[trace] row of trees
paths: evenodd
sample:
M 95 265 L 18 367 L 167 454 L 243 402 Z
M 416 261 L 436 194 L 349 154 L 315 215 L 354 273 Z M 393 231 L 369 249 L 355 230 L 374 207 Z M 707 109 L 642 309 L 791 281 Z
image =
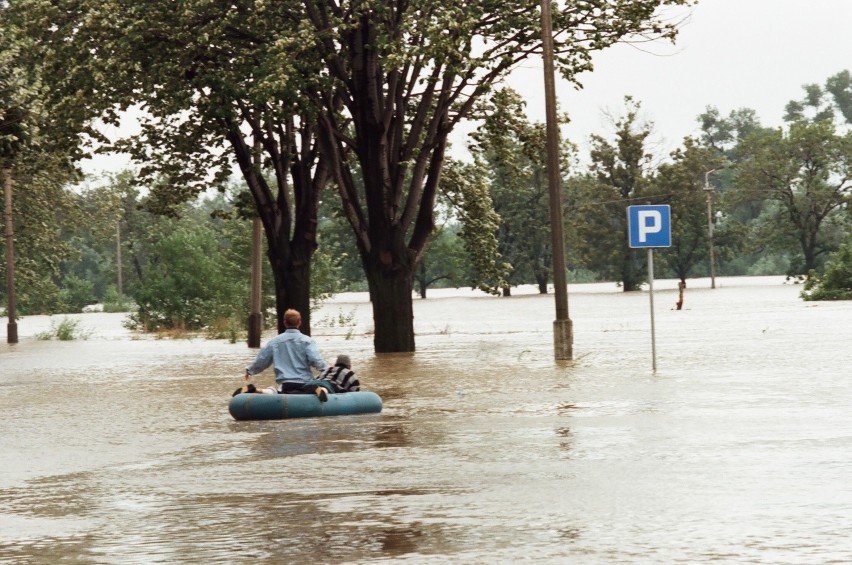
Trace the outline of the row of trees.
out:
M 104 147 L 128 151 L 143 165 L 137 180 L 148 189 L 149 208 L 176 217 L 186 201 L 212 186 L 224 187 L 236 162 L 248 194 L 235 209 L 243 215 L 258 215 L 264 226 L 277 310 L 292 306 L 309 312 L 312 271 L 320 239 L 342 259 L 340 268 L 352 272 L 346 258 L 356 258 L 373 302 L 376 351 L 413 351 L 412 286 L 460 276 L 486 290 L 508 294 L 513 284 L 534 280 L 544 290 L 550 261 L 546 224 L 542 125 L 527 122 L 517 94 L 492 89 L 516 64 L 541 51 L 536 10 L 498 2 L 439 7 L 431 2 L 235 2 L 197 2 L 187 7 L 167 1 L 102 3 L 89 0 L 21 0 L 0 3 L 0 18 L 16 68 L 25 70 L 38 95 L 17 104 L 43 126 L 47 115 L 56 122 L 50 133 L 67 144 L 59 153 L 67 162 L 86 137 L 108 144 L 91 126 L 98 119 L 114 124 L 132 106 L 144 113 L 140 134 Z M 724 117 L 711 108 L 702 118 L 704 137 L 687 141 L 661 166 L 646 148 L 651 125 L 639 121 L 639 103 L 628 99 L 625 115 L 615 123 L 615 137 L 594 136 L 589 169 L 565 177 L 570 264 L 635 289 L 644 281 L 643 264 L 626 245 L 624 205 L 635 201 L 668 202 L 673 208 L 677 245 L 666 255 L 667 266 L 684 280 L 706 257 L 703 178 L 708 170 L 725 166 L 714 178 L 720 191 L 719 243 L 729 255 L 790 253 L 790 237 L 800 241 L 803 273 L 815 266 L 834 243 L 827 227 L 836 228 L 835 237 L 848 237 L 847 140 L 828 118 L 827 109 L 846 108 L 849 75 L 841 73 L 788 108 L 791 125 L 782 131 L 763 128 L 747 110 Z M 604 2 L 572 2 L 554 15 L 557 58 L 568 80 L 589 69 L 592 52 L 635 36 L 673 38 L 677 29 L 660 15 L 661 7 L 688 3 L 675 0 Z M 471 146 L 473 162 L 454 162 L 445 155 L 449 132 L 462 120 L 473 118 L 482 124 Z M 20 145 L 35 146 L 6 107 L 2 134 L 13 142 L 4 163 L 16 163 L 18 182 L 24 181 Z M 807 139 L 811 141 L 812 158 L 800 154 Z M 452 275 L 439 269 L 452 264 L 462 267 Z M 569 163 L 573 149 L 566 143 L 562 158 Z M 446 198 L 450 212 L 436 216 Z M 772 222 L 783 212 L 789 221 Z M 436 259 L 442 251 L 454 261 Z
M 720 274 L 802 273 L 821 266 L 824 255 L 849 238 L 848 210 L 844 206 L 843 187 L 838 185 L 834 199 L 811 179 L 820 174 L 810 166 L 810 184 L 789 209 L 773 200 L 777 194 L 755 190 L 754 170 L 767 175 L 778 162 L 753 149 L 768 147 L 791 154 L 807 155 L 825 166 L 824 176 L 840 182 L 844 151 L 835 149 L 834 157 L 817 155 L 813 146 L 829 149 L 844 138 L 831 132 L 830 119 L 809 122 L 799 117 L 790 124 L 787 137 L 759 125 L 753 111 L 740 110 L 723 119 L 713 107 L 698 118 L 703 125 L 702 140 L 689 139 L 665 162 L 656 166 L 645 145 L 652 128 L 639 120 L 640 104 L 628 98 L 623 116 L 617 119 L 609 136 L 595 135 L 586 171 L 576 165 L 565 175 L 571 280 L 616 280 L 627 290 L 639 288 L 646 278 L 644 257 L 626 247 L 624 205 L 637 201 L 667 202 L 672 206 L 675 230 L 672 248 L 658 252 L 666 275 L 682 279 L 707 273 L 708 229 L 705 207 L 707 171 L 726 165 L 713 178 L 721 198 L 715 205 Z M 36 245 L 37 257 L 49 257 L 59 270 L 22 269 L 29 284 L 22 294 L 23 312 L 77 310 L 94 301 L 116 302 L 123 294 L 133 297 L 138 304 L 133 323 L 146 328 L 241 326 L 247 306 L 248 228 L 245 186 L 232 185 L 227 192 L 195 203 L 165 206 L 153 187 L 142 197 L 130 172 L 102 180 L 97 187 L 63 192 L 56 197 L 64 203 L 48 221 L 60 227 L 57 246 Z M 478 286 L 485 291 L 509 295 L 513 285 L 535 283 L 543 294 L 551 277 L 544 163 L 543 126 L 526 120 L 523 101 L 511 90 L 502 90 L 489 100 L 485 120 L 470 142 L 473 163 L 449 162 L 439 195 L 440 222 L 414 276 L 421 297 L 431 285 Z M 344 221 L 334 204 L 318 215 L 318 250 L 313 259 L 313 295 L 368 287 Z M 827 218 L 806 225 L 785 218 L 800 209 L 811 214 L 823 210 Z M 562 152 L 567 172 L 576 150 L 567 142 Z M 40 218 L 25 206 L 18 212 L 34 221 Z M 267 269 L 266 294 L 275 294 Z M 800 237 L 802 224 L 815 228 Z M 806 254 L 818 242 L 820 253 Z M 25 191 L 20 202 L 27 204 L 30 192 Z M 726 139 L 719 133 L 740 130 Z M 787 169 L 808 168 L 792 164 Z

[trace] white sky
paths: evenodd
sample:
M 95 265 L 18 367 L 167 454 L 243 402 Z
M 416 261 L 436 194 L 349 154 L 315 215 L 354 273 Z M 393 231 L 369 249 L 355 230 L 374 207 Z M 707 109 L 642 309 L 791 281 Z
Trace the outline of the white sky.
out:
M 723 115 L 740 108 L 753 108 L 764 126 L 783 126 L 784 107 L 789 100 L 803 98 L 802 85 L 809 83 L 823 84 L 828 77 L 852 66 L 852 0 L 702 0 L 691 9 L 674 45 L 667 43 L 636 46 L 617 45 L 594 56 L 595 71 L 579 77 L 584 88 L 578 91 L 559 78 L 557 84 L 560 111 L 568 113 L 572 121 L 563 131 L 563 135 L 580 146 L 581 155 L 588 155 L 588 138 L 591 133 L 611 134 L 612 128 L 604 110 L 617 117 L 624 113 L 623 97 L 627 94 L 642 103 L 642 118 L 652 123 L 661 158 L 680 145 L 684 136 L 698 134 L 697 116 L 709 105 L 717 107 Z M 522 93 L 527 101 L 530 120 L 544 121 L 543 74 L 541 64 L 530 61 L 508 84 Z
M 663 43 L 642 46 L 618 45 L 597 54 L 594 59 L 595 71 L 579 77 L 585 88 L 579 91 L 557 78 L 557 92 L 561 111 L 569 114 L 573 122 L 562 131 L 564 136 L 580 146 L 581 157 L 588 154 L 588 138 L 591 133 L 611 134 L 612 128 L 604 112 L 617 116 L 623 113 L 623 96 L 630 95 L 642 103 L 643 118 L 654 123 L 657 157 L 663 157 L 680 144 L 684 136 L 697 134 L 697 117 L 709 105 L 717 107 L 723 115 L 740 108 L 753 108 L 764 126 L 781 126 L 785 104 L 790 100 L 802 98 L 802 84 L 813 83 L 823 84 L 828 77 L 846 69 L 852 70 L 852 0 L 703 0 L 691 10 L 675 44 Z M 527 99 L 530 120 L 544 121 L 543 74 L 540 61 L 529 61 L 507 82 Z M 84 165 L 87 172 L 112 171 L 128 166 L 125 158 L 104 156 Z M 465 146 L 464 131 L 453 136 L 454 154 Z

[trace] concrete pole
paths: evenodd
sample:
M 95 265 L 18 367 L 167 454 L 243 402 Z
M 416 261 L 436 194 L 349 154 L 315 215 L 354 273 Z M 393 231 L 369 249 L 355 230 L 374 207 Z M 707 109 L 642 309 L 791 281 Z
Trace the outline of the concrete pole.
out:
M 252 223 L 251 278 L 250 312 L 248 322 L 248 348 L 259 348 L 261 339 L 262 323 L 261 303 L 262 285 L 262 274 L 261 270 L 262 254 L 262 226 L 260 218 L 254 218 Z
M 247 344 L 249 348 L 259 348 L 261 343 L 262 323 L 261 305 L 262 301 L 262 273 L 261 269 L 262 255 L 262 223 L 260 217 L 254 217 L 252 224 L 251 273 L 250 290 L 250 311 L 248 319 L 248 335 Z M 256 134 L 254 141 L 253 152 L 253 164 L 257 175 L 262 176 L 262 145 L 260 139 Z
M 570 360 L 573 356 L 572 346 L 573 342 L 572 323 L 568 314 L 568 307 L 564 239 L 563 211 L 559 158 L 559 137 L 556 102 L 553 54 L 553 42 L 551 8 L 550 0 L 541 0 L 542 47 L 543 55 L 546 117 L 547 163 L 553 260 L 553 275 L 556 306 L 556 318 L 553 324 L 554 332 L 554 351 L 556 360 Z
M 120 223 L 120 219 L 116 219 L 116 257 L 117 279 L 117 293 L 119 302 L 123 304 L 123 283 L 122 260 L 121 246 Z
M 708 233 L 709 255 L 710 267 L 711 289 L 715 289 L 715 262 L 714 239 L 714 227 L 712 213 L 712 194 L 713 190 L 709 183 L 709 175 L 721 169 L 716 168 L 706 172 L 705 175 L 705 184 L 704 189 L 706 194 L 707 204 Z
M 18 343 L 18 337 L 16 317 L 15 277 L 14 266 L 14 238 L 12 204 L 12 175 L 10 167 L 3 170 L 4 181 L 5 203 L 5 225 L 6 247 L 6 273 L 7 295 L 7 314 L 8 318 L 7 331 L 7 343 Z

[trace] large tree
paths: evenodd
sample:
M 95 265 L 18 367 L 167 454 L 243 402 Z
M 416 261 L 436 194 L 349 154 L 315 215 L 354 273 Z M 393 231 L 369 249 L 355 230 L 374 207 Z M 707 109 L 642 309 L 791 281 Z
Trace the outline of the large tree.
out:
M 706 204 L 707 198 L 713 198 L 713 192 L 709 192 L 705 187 L 706 173 L 722 166 L 722 160 L 718 152 L 711 148 L 701 145 L 691 138 L 685 138 L 683 147 L 672 152 L 670 162 L 661 164 L 651 184 L 651 192 L 656 195 L 655 202 L 668 203 L 671 207 L 672 246 L 661 250 L 660 257 L 667 266 L 673 270 L 683 285 L 695 266 L 701 261 L 707 260 L 709 254 L 708 235 L 709 230 Z M 715 222 L 715 216 L 710 220 Z
M 196 186 L 204 167 L 224 171 L 226 160 L 235 157 L 250 188 L 267 234 L 269 257 L 278 280 L 278 306 L 295 305 L 307 310 L 308 271 L 316 233 L 316 209 L 321 189 L 331 178 L 338 188 L 356 239 L 373 301 L 376 352 L 414 351 L 412 288 L 414 271 L 434 227 L 434 205 L 449 134 L 470 112 L 475 103 L 520 62 L 541 52 L 538 2 L 509 3 L 491 0 L 445 4 L 430 0 L 284 1 L 271 3 L 254 0 L 174 2 L 169 0 L 103 2 L 99 0 L 21 0 L 35 17 L 35 27 L 53 40 L 57 81 L 80 93 L 96 114 L 112 120 L 132 104 L 140 104 L 152 119 L 144 124 L 141 142 L 129 149 L 173 176 L 178 185 Z M 691 0 L 575 0 L 555 10 L 553 19 L 557 63 L 568 80 L 591 68 L 591 53 L 626 39 L 674 38 L 676 26 L 660 9 L 665 6 L 690 4 Z M 263 153 L 262 167 L 252 158 L 255 146 Z M 268 184 L 262 168 L 275 174 Z
M 10 280 L 9 289 L 17 288 L 16 296 L 22 312 L 29 313 L 51 312 L 61 307 L 58 285 L 60 262 L 74 256 L 74 251 L 61 239 L 60 225 L 71 225 L 81 219 L 63 185 L 77 177 L 71 161 L 76 157 L 81 126 L 78 114 L 61 112 L 65 99 L 51 92 L 44 84 L 42 62 L 37 55 L 33 38 L 24 33 L 22 22 L 23 12 L 18 5 L 0 1 L 0 186 L 14 193 L 12 208 L 0 218 L 0 226 L 4 232 L 14 225 L 14 280 Z M 7 277 L 6 244 L 0 250 L 0 276 Z
M 529 122 L 525 114 L 525 101 L 512 89 L 503 89 L 496 92 L 482 108 L 482 125 L 472 136 L 471 152 L 487 172 L 494 209 L 502 218 L 497 232 L 499 254 L 513 267 L 503 291 L 504 296 L 510 295 L 510 286 L 534 280 L 542 294 L 547 293 L 547 283 L 550 277 L 552 260 L 549 218 L 549 206 L 546 167 L 546 138 L 544 124 Z M 561 172 L 567 171 L 569 145 L 560 152 L 562 159 Z
M 576 179 L 573 183 L 578 204 L 586 207 L 578 221 L 575 231 L 584 243 L 579 252 L 588 266 L 613 280 L 618 280 L 626 292 L 639 290 L 646 275 L 641 253 L 628 246 L 626 205 L 645 203 L 638 199 L 645 195 L 649 180 L 651 155 L 647 151 L 647 139 L 652 131 L 652 125 L 640 119 L 641 104 L 628 96 L 625 100 L 626 113 L 615 121 L 614 139 L 610 140 L 596 133 L 591 139 L 591 176 Z
M 310 333 L 310 259 L 316 247 L 317 210 L 322 190 L 330 177 L 319 156 L 314 119 L 299 101 L 306 84 L 320 78 L 312 57 L 294 57 L 293 43 L 299 41 L 298 4 L 283 2 L 174 2 L 167 0 L 104 2 L 84 0 L 21 0 L 28 10 L 31 33 L 41 36 L 50 85 L 59 91 L 78 94 L 78 111 L 91 120 L 98 118 L 115 127 L 128 109 L 139 115 L 140 133 L 118 141 L 99 138 L 103 149 L 124 149 L 143 165 L 139 181 L 148 183 L 162 213 L 180 210 L 179 204 L 213 185 L 223 186 L 236 161 L 265 230 L 269 259 L 274 277 L 278 312 L 292 306 L 303 312 L 303 330 Z
M 337 82 L 333 97 L 319 90 L 313 98 L 321 109 L 320 128 L 332 156 L 333 176 L 343 195 L 344 205 L 356 236 L 370 288 L 376 331 L 376 351 L 411 351 L 415 348 L 411 293 L 414 270 L 434 226 L 433 210 L 449 133 L 469 114 L 476 103 L 520 62 L 542 51 L 538 2 L 507 2 L 486 0 L 458 3 L 441 3 L 430 0 L 369 0 L 358 2 L 304 2 L 314 40 L 305 47 L 324 61 L 327 73 Z M 676 27 L 658 13 L 661 6 L 688 4 L 680 0 L 578 0 L 556 7 L 553 19 L 556 59 L 565 77 L 576 82 L 578 73 L 591 69 L 591 53 L 630 37 L 674 37 Z M 363 188 L 353 182 L 352 162 L 344 157 L 351 152 L 363 176 Z
M 801 121 L 792 123 L 787 130 L 763 132 L 748 137 L 741 146 L 744 158 L 737 168 L 735 182 L 737 193 L 742 199 L 769 199 L 777 205 L 774 209 L 786 231 L 798 241 L 802 255 L 802 262 L 791 267 L 791 274 L 805 274 L 816 267 L 819 258 L 824 254 L 835 249 L 841 242 L 832 237 L 832 233 L 843 236 L 844 230 L 831 228 L 833 222 L 841 223 L 846 219 L 842 211 L 852 203 L 852 132 L 841 135 L 837 134 L 831 121 L 822 120 L 814 122 Z

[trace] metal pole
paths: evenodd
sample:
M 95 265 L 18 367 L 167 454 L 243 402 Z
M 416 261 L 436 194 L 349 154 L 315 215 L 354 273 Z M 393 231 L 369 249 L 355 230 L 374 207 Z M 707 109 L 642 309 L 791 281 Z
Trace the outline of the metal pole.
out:
M 710 268 L 711 289 L 715 289 L 715 262 L 714 239 L 714 229 L 712 213 L 712 194 L 713 190 L 709 184 L 709 175 L 714 172 L 720 170 L 718 168 L 705 172 L 705 184 L 704 188 L 707 199 L 708 236 Z
M 556 319 L 553 324 L 554 332 L 554 351 L 556 360 L 571 360 L 573 355 L 572 346 L 573 339 L 572 324 L 568 314 L 568 307 L 563 224 L 561 183 L 559 163 L 559 137 L 556 102 L 554 69 L 551 7 L 550 0 L 541 0 L 542 49 L 543 55 L 546 118 L 547 162 L 553 259 L 553 275 L 556 306 Z
M 6 264 L 7 302 L 7 315 L 8 319 L 7 328 L 7 343 L 18 343 L 18 337 L 16 317 L 15 277 L 14 266 L 14 236 L 12 206 L 13 202 L 12 195 L 12 178 L 11 169 L 7 168 L 3 170 L 4 179 L 5 207 Z
M 648 266 L 649 286 L 650 308 L 651 334 L 652 356 L 652 369 L 655 373 L 657 368 L 656 359 L 655 330 L 654 305 L 654 275 L 653 252 L 653 248 L 648 248 Z

